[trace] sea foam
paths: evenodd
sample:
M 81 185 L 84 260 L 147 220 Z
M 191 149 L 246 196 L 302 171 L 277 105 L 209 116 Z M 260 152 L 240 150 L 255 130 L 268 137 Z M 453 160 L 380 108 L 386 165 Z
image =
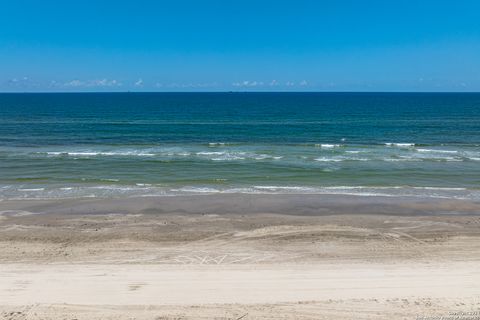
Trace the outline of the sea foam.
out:
M 415 143 L 385 143 L 386 146 L 391 147 L 411 147 L 415 146 Z

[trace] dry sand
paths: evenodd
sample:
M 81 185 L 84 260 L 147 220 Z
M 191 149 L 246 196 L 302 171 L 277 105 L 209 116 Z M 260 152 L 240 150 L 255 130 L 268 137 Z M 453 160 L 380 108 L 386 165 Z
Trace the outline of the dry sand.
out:
M 174 197 L 106 200 L 0 201 L 0 318 L 11 319 L 392 319 L 415 319 L 419 317 L 454 316 L 463 313 L 459 319 L 480 319 L 480 204 L 466 201 L 406 199 L 369 197 L 297 195 L 293 196 L 224 195 L 220 196 Z

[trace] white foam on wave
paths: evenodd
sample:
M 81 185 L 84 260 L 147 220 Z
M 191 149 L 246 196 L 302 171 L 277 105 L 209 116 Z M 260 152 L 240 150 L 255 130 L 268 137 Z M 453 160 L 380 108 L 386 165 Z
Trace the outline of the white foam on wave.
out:
M 177 148 L 163 148 L 159 150 L 148 149 L 144 150 L 120 151 L 59 151 L 37 152 L 34 154 L 46 154 L 49 156 L 72 157 L 79 158 L 86 157 L 84 158 L 110 156 L 128 156 L 151 157 L 157 156 L 158 157 L 183 157 L 196 156 L 202 158 L 206 158 L 213 161 L 247 160 L 245 159 L 256 160 L 263 160 L 270 159 L 277 160 L 283 158 L 283 156 L 276 156 L 268 154 L 259 153 L 237 150 L 205 151 L 192 151 L 180 150 Z
M 467 188 L 455 187 L 412 187 L 413 189 L 430 190 L 436 190 L 453 191 L 462 191 L 467 190 Z
M 95 186 L 87 187 L 91 189 L 96 189 L 121 191 L 134 191 L 139 190 L 139 188 L 124 186 L 118 186 L 115 185 L 111 186 Z
M 391 147 L 411 147 L 415 146 L 415 143 L 385 143 L 386 146 Z
M 263 190 L 279 190 L 298 191 L 313 191 L 316 189 L 311 187 L 295 186 L 255 186 L 252 188 Z
M 274 156 L 266 154 L 259 154 L 253 158 L 256 160 L 264 160 L 269 159 L 278 160 L 283 158 L 283 156 Z
M 343 145 L 337 144 L 315 144 L 315 147 L 317 147 L 329 149 L 334 148 L 340 147 Z
M 323 187 L 323 189 L 330 189 L 334 190 L 341 189 L 351 190 L 358 189 L 369 189 L 390 190 L 388 189 L 397 190 L 403 189 L 407 190 L 410 189 L 427 190 L 431 190 L 454 191 L 461 191 L 468 190 L 467 188 L 457 187 L 436 187 L 428 186 L 422 187 L 400 186 L 325 186 L 327 187 Z
M 185 186 L 178 188 L 172 188 L 147 184 L 137 183 L 136 185 L 126 186 L 121 185 L 73 186 L 54 188 L 16 188 L 10 185 L 4 193 L 5 187 L 0 194 L 0 199 L 61 199 L 84 198 L 103 198 L 157 196 L 224 194 L 308 194 L 330 194 L 364 196 L 414 197 L 468 199 L 480 199 L 480 190 L 474 190 L 462 187 L 413 186 L 312 186 L 258 185 L 242 187 L 200 186 Z M 36 192 L 23 192 L 27 190 Z
M 234 156 L 225 156 L 223 157 L 211 158 L 212 161 L 224 161 L 241 160 L 245 160 L 245 158 L 244 157 Z
M 190 193 L 219 193 L 220 191 L 221 190 L 209 187 L 181 187 L 183 188 L 175 189 L 171 189 L 171 191 L 176 192 L 180 192 L 185 193 L 183 192 Z
M 368 189 L 373 187 L 363 186 L 326 186 L 328 187 L 323 187 L 323 189 L 332 190 L 347 190 L 364 189 Z M 378 189 L 382 189 L 389 188 L 387 189 L 394 188 L 402 188 L 400 187 L 375 187 Z
M 322 157 L 317 158 L 313 159 L 316 161 L 323 162 L 340 162 L 344 161 L 344 159 L 336 158 Z
M 353 161 L 371 161 L 372 159 L 365 158 L 349 157 L 344 157 L 338 156 L 340 157 L 321 157 L 313 159 L 316 161 L 323 162 L 334 162 Z
M 196 155 L 222 155 L 226 153 L 224 152 L 212 152 L 200 151 L 202 152 L 197 152 Z
M 419 152 L 428 153 L 447 153 L 455 154 L 459 152 L 455 150 L 447 150 L 429 149 L 422 149 L 418 148 L 420 149 L 415 149 Z
M 399 186 L 371 187 L 367 186 L 334 186 L 316 187 L 294 186 L 254 186 L 253 192 L 248 191 L 247 193 L 254 193 L 285 194 L 293 193 L 294 194 L 313 194 L 336 195 L 369 196 L 368 197 L 380 196 L 385 197 L 422 197 L 447 198 L 449 196 L 435 193 L 431 194 L 418 194 L 412 191 L 414 188 Z M 461 188 L 444 188 L 428 187 L 424 190 L 437 191 L 463 191 Z M 245 193 L 243 189 L 239 189 L 240 193 Z M 422 186 L 417 189 L 424 189 Z
M 259 154 L 251 152 L 239 151 L 201 151 L 196 153 L 196 155 L 214 161 L 221 161 L 244 160 L 265 160 L 270 159 L 277 160 L 283 158 L 282 156 L 274 156 L 267 154 Z
M 389 158 L 384 158 L 381 160 L 389 162 L 396 162 L 413 161 L 421 161 L 420 159 L 416 159 L 412 158 L 408 159 Z
M 215 161 L 225 161 L 240 160 L 244 160 L 249 156 L 247 153 L 243 152 L 222 152 L 218 153 L 211 153 L 216 155 L 218 156 L 210 158 L 210 160 Z

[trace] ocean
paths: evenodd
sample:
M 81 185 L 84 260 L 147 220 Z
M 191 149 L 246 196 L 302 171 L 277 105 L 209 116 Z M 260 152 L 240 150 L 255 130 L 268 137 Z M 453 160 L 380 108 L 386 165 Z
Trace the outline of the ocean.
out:
M 94 93 L 16 94 L 0 94 L 0 200 L 15 199 L 56 199 L 90 197 L 168 196 L 198 194 L 239 193 L 274 193 L 347 194 L 370 196 L 450 198 L 480 200 L 480 94 L 472 93 Z

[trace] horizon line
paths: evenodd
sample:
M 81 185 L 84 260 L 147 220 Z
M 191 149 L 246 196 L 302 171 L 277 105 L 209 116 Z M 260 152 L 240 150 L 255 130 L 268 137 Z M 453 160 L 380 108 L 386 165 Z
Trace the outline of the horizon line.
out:
M 336 91 L 235 91 L 231 90 L 211 91 L 132 91 L 129 90 L 125 91 L 0 91 L 0 94 L 77 94 L 100 93 L 108 94 L 117 93 L 129 93 L 133 94 L 142 93 L 436 93 L 441 94 L 456 93 L 479 94 L 480 91 L 340 91 L 342 90 Z

